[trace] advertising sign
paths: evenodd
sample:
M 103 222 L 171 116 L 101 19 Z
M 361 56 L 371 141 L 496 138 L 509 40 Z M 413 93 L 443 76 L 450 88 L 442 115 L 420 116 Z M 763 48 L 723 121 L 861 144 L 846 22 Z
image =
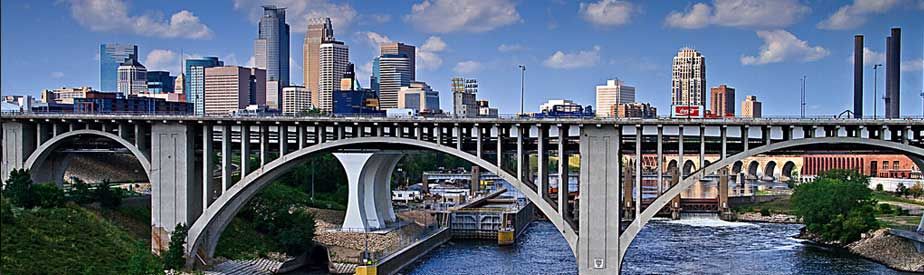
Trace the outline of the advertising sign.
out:
M 672 105 L 672 118 L 703 118 L 703 106 L 695 105 Z

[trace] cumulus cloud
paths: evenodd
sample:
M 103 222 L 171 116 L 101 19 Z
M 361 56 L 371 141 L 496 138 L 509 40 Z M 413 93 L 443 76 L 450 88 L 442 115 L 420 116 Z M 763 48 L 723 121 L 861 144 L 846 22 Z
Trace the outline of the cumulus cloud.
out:
M 50 73 L 50 77 L 55 78 L 60 78 L 64 77 L 65 74 L 64 73 L 59 71 L 55 71 Z
M 354 69 L 356 69 L 357 78 L 360 79 L 364 79 L 368 80 L 372 74 L 372 70 L 373 66 L 372 61 L 368 61 L 360 66 L 358 66 Z
M 526 49 L 526 47 L 522 45 L 518 44 L 502 44 L 498 46 L 497 50 L 505 53 L 521 51 Z
M 387 36 L 374 32 L 361 32 L 360 34 L 365 41 L 374 49 L 378 50 L 381 44 L 386 43 L 390 43 L 394 42 Z
M 175 75 L 180 71 L 180 56 L 174 51 L 162 49 L 154 49 L 148 53 L 143 62 L 142 62 L 149 71 L 168 71 Z
M 543 65 L 550 68 L 559 69 L 571 69 L 591 67 L 597 64 L 600 59 L 600 46 L 595 46 L 589 50 L 584 50 L 576 52 L 566 53 L 562 51 L 558 51 L 553 54 L 544 61 Z
M 205 25 L 191 12 L 187 10 L 182 10 L 173 14 L 167 19 L 162 14 L 154 11 L 147 12 L 142 15 L 131 15 L 128 11 L 128 5 L 120 0 L 67 0 L 72 17 L 81 25 L 97 32 L 125 32 L 143 36 L 173 38 L 206 39 L 212 36 L 213 32 Z
M 885 13 L 898 5 L 900 0 L 854 0 L 853 3 L 841 7 L 833 14 L 821 22 L 817 24 L 818 29 L 839 30 L 851 29 L 863 25 L 867 20 L 869 15 Z
M 412 5 L 411 13 L 403 17 L 406 21 L 422 31 L 433 33 L 447 33 L 459 31 L 472 32 L 484 32 L 515 23 L 521 20 L 520 16 L 516 8 L 516 3 L 512 0 L 424 0 L 423 2 Z
M 390 21 L 392 17 L 388 14 L 370 14 L 372 15 L 363 16 L 364 21 L 363 19 L 361 22 L 368 23 L 381 24 L 386 23 Z
M 327 17 L 331 18 L 335 33 L 343 31 L 349 28 L 358 17 L 358 13 L 350 4 L 344 3 L 332 3 L 327 0 L 273 0 L 269 1 L 257 0 L 234 0 L 234 9 L 245 13 L 254 23 L 258 22 L 263 13 L 262 6 L 270 4 L 286 8 L 286 15 L 288 23 L 292 32 L 305 32 L 310 19 Z
M 425 70 L 433 70 L 439 68 L 442 64 L 442 59 L 439 55 L 439 53 L 445 50 L 447 46 L 445 42 L 439 37 L 435 36 L 431 36 L 426 40 L 424 44 L 416 49 L 416 64 L 417 68 Z
M 864 47 L 863 52 L 863 60 L 864 64 L 884 64 L 885 60 L 885 53 L 877 52 L 868 48 Z M 853 51 L 847 59 L 849 63 L 854 64 Z
M 913 72 L 920 71 L 924 70 L 924 59 L 915 59 L 913 60 L 908 60 L 901 62 L 901 71 L 906 72 Z
M 671 27 L 692 29 L 705 27 L 709 25 L 715 25 L 732 27 L 751 28 L 785 27 L 793 24 L 811 11 L 809 7 L 802 4 L 797 0 L 775 0 L 771 1 L 759 0 L 714 0 L 712 4 L 698 3 L 685 11 L 672 11 L 665 20 L 665 24 Z
M 455 73 L 459 74 L 466 75 L 474 73 L 478 71 L 482 68 L 482 64 L 480 62 L 469 60 L 457 63 L 453 70 Z
M 627 1 L 615 0 L 602 0 L 592 3 L 580 3 L 579 12 L 582 18 L 587 21 L 599 26 L 616 26 L 628 23 L 631 19 L 632 14 L 637 10 L 633 4 Z
M 793 60 L 801 62 L 806 62 L 815 61 L 827 56 L 831 53 L 826 49 L 820 46 L 811 46 L 805 41 L 799 39 L 794 35 L 784 30 L 775 30 L 771 31 L 758 31 L 757 34 L 764 42 L 760 49 L 760 53 L 756 56 L 745 56 L 741 57 L 741 63 L 745 65 L 758 65 L 788 61 Z

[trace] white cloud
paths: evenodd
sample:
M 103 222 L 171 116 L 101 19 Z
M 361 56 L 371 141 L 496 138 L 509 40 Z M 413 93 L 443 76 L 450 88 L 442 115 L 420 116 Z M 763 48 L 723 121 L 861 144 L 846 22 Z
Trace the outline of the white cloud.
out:
M 522 45 L 518 44 L 502 44 L 498 46 L 497 50 L 505 53 L 521 51 L 526 49 L 526 47 Z
M 327 0 L 273 0 L 269 1 L 255 0 L 234 0 L 234 9 L 245 12 L 252 22 L 258 22 L 263 13 L 262 6 L 270 4 L 286 8 L 286 12 L 287 22 L 290 26 L 290 32 L 306 32 L 309 19 L 330 17 L 336 34 L 349 28 L 358 17 L 358 13 L 351 5 L 344 3 L 343 4 L 333 3 Z
M 251 55 L 245 64 L 246 67 L 256 67 L 255 64 L 255 56 Z M 290 57 L 290 65 L 292 64 L 291 59 Z
M 367 23 L 382 24 L 386 23 L 390 21 L 392 17 L 388 14 L 371 14 L 373 15 L 364 16 L 363 19 L 366 19 L 361 21 L 361 23 Z
M 908 60 L 901 62 L 901 71 L 904 72 L 911 72 L 920 71 L 924 70 L 924 59 L 915 59 L 913 60 Z
M 544 61 L 543 65 L 550 68 L 561 69 L 574 69 L 578 68 L 591 67 L 597 64 L 600 59 L 600 46 L 595 46 L 591 49 L 577 52 L 569 53 L 558 51 L 553 54 Z
M 147 12 L 142 15 L 129 15 L 127 4 L 120 0 L 67 0 L 70 6 L 71 15 L 77 22 L 93 31 L 102 32 L 126 32 L 144 36 L 174 38 L 209 39 L 213 34 L 209 27 L 201 23 L 198 17 L 188 10 L 182 10 L 173 14 L 168 18 L 157 12 Z
M 439 55 L 439 53 L 445 50 L 447 46 L 445 42 L 439 37 L 435 36 L 430 36 L 422 46 L 417 48 L 415 53 L 416 59 L 416 64 L 417 68 L 425 70 L 433 70 L 439 68 L 442 64 L 442 59 Z
M 55 78 L 60 78 L 64 77 L 64 73 L 63 72 L 55 71 L 57 72 L 52 72 L 50 73 L 50 77 Z
M 794 35 L 784 30 L 775 30 L 771 31 L 758 31 L 757 34 L 764 42 L 760 49 L 758 56 L 745 56 L 741 57 L 741 63 L 745 65 L 757 65 L 782 62 L 792 60 L 803 62 L 815 61 L 827 56 L 831 53 L 828 50 L 820 46 L 811 46 L 805 41 L 799 39 Z
M 458 31 L 475 32 L 484 32 L 515 23 L 521 20 L 514 1 L 509 0 L 425 0 L 421 3 L 412 5 L 411 13 L 403 17 L 406 21 L 422 31 L 433 33 L 446 33 Z
M 864 47 L 863 52 L 863 61 L 864 65 L 880 64 L 884 64 L 885 60 L 885 53 L 877 52 L 868 48 Z M 847 59 L 850 64 L 854 64 L 853 51 Z
M 368 80 L 372 74 L 372 69 L 373 65 L 371 61 L 365 63 L 360 66 L 355 67 L 357 78 L 363 80 Z
M 180 56 L 175 52 L 170 50 L 160 49 L 154 49 L 148 53 L 142 64 L 150 71 L 168 71 L 175 75 L 180 71 Z
M 386 43 L 390 43 L 394 42 L 387 36 L 374 32 L 362 32 L 361 35 L 368 44 L 377 52 L 381 44 Z
M 674 11 L 669 14 L 665 20 L 665 24 L 671 27 L 692 29 L 705 27 L 709 25 L 715 25 L 733 27 L 752 28 L 785 27 L 793 24 L 811 11 L 809 7 L 802 4 L 797 0 L 775 0 L 771 1 L 759 0 L 714 0 L 711 6 L 705 3 L 697 3 L 685 12 Z
M 584 20 L 599 26 L 616 26 L 625 24 L 629 22 L 633 13 L 637 10 L 633 4 L 627 1 L 615 0 L 601 0 L 594 3 L 580 3 L 579 12 Z
M 840 30 L 851 29 L 862 25 L 867 21 L 867 17 L 872 14 L 881 14 L 886 12 L 897 6 L 901 2 L 898 0 L 856 0 L 851 4 L 845 5 L 840 8 L 833 14 L 821 22 L 816 25 L 819 29 Z
M 456 74 L 468 75 L 474 73 L 478 71 L 482 68 L 482 64 L 480 62 L 469 60 L 457 63 L 453 70 Z

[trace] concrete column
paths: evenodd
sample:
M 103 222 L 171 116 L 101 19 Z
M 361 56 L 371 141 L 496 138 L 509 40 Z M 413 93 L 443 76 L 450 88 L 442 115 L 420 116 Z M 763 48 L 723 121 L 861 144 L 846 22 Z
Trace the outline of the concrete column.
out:
M 664 163 L 663 154 L 663 126 L 658 124 L 657 129 L 657 158 L 656 162 L 657 162 L 656 166 L 657 174 L 658 194 L 659 196 L 664 192 L 663 187 L 663 161 Z
M 240 135 L 241 151 L 240 156 L 241 160 L 240 162 L 241 178 L 244 178 L 250 171 L 252 167 L 249 167 L 250 151 L 251 153 L 250 142 L 250 124 L 242 123 L 240 127 Z
M 678 160 L 677 167 L 680 172 L 681 177 L 682 176 L 686 176 L 687 175 L 683 175 L 684 163 L 684 136 L 683 125 L 679 125 L 678 132 Z
M 580 184 L 581 198 L 579 202 L 579 225 L 578 242 L 576 252 L 577 263 L 580 274 L 619 274 L 622 257 L 619 252 L 620 213 L 620 173 L 622 164 L 619 155 L 620 133 L 618 128 L 600 127 L 582 127 L 580 148 L 581 158 L 581 179 Z
M 305 126 L 301 125 L 297 125 L 297 132 L 298 136 L 297 140 L 298 144 L 298 149 L 300 150 L 306 147 L 306 131 Z
M 327 134 L 327 126 L 325 125 L 319 125 L 321 126 L 316 126 L 316 131 L 317 129 L 319 134 L 317 138 L 319 139 L 318 145 L 327 141 L 326 132 Z
M 496 139 L 496 153 L 497 151 L 496 160 L 496 165 L 499 169 L 503 169 L 502 163 L 503 165 L 503 153 L 502 149 L 503 139 L 504 137 L 503 130 L 500 126 L 496 124 L 495 126 L 497 138 Z M 498 173 L 501 171 L 496 171 L 494 172 Z
M 194 153 L 196 136 L 192 126 L 172 123 L 153 123 L 151 133 L 153 155 L 151 157 L 151 188 L 152 214 L 151 218 L 152 232 L 152 243 L 155 249 L 166 248 L 169 242 L 169 236 L 177 224 L 192 225 L 202 212 L 203 202 L 203 194 L 202 185 L 197 176 Z
M 278 129 L 279 154 L 279 158 L 281 158 L 287 153 L 288 149 L 288 125 L 282 124 L 277 127 Z
M 414 134 L 417 140 L 421 140 L 423 139 L 422 128 L 419 124 L 415 123 L 414 124 Z
M 699 163 L 698 168 L 700 169 L 704 168 L 705 164 L 705 130 L 706 130 L 705 126 L 701 125 L 699 130 L 700 138 Z
M 402 154 L 390 152 L 378 152 L 374 153 L 334 153 L 335 157 L 341 162 L 347 175 L 349 191 L 347 211 L 342 228 L 347 231 L 370 231 L 386 227 L 387 223 L 396 221 L 391 204 L 390 181 L 392 172 Z
M 749 126 L 747 125 L 743 126 L 741 137 L 742 135 L 743 148 L 743 152 L 745 152 L 749 150 Z
M 569 155 L 566 147 L 568 139 L 568 131 L 569 129 L 567 125 L 558 125 L 558 144 L 557 148 L 559 159 L 557 167 L 558 177 L 558 211 L 561 218 L 566 221 L 570 220 L 569 213 L 571 213 L 568 205 L 569 199 Z
M 344 126 L 338 124 L 340 123 L 334 123 L 335 130 L 337 134 L 337 140 L 341 140 L 344 139 Z
M 232 161 L 231 157 L 232 153 L 232 148 L 231 125 L 223 125 L 222 130 L 221 143 L 222 141 L 222 154 L 221 158 L 222 164 L 222 178 L 221 193 L 228 189 L 232 184 Z
M 476 156 L 480 159 L 482 159 L 483 143 L 482 136 L 483 128 L 477 124 L 476 124 L 474 128 L 475 130 L 476 150 Z
M 636 160 L 635 165 L 635 181 L 634 186 L 635 196 L 634 200 L 635 204 L 635 213 L 634 218 L 640 217 L 641 211 L 642 188 L 641 184 L 642 166 L 642 157 L 641 150 L 643 134 L 644 127 L 640 125 L 636 125 L 636 139 L 635 150 L 636 148 L 635 156 Z
M 52 137 L 56 136 L 62 133 L 63 133 L 63 127 L 58 123 L 52 122 Z M 124 139 L 128 140 L 128 136 L 122 134 L 121 127 L 120 130 L 120 136 Z M 120 126 L 124 126 L 122 125 L 120 124 Z
M 720 129 L 721 143 L 721 153 L 720 160 L 723 160 L 728 157 L 727 150 L 727 126 L 723 125 Z
M 214 132 L 211 124 L 203 124 L 202 129 L 203 142 L 202 161 L 203 165 L 202 170 L 203 179 L 202 180 L 203 188 L 202 209 L 207 209 L 208 205 L 217 198 L 219 193 L 215 185 L 215 181 L 212 172 L 215 165 L 214 151 L 213 136 Z
M 434 127 L 436 135 L 436 143 L 439 145 L 443 145 L 442 142 L 442 128 L 437 124 L 435 124 Z
M 550 200 L 549 187 L 549 173 L 548 164 L 549 162 L 547 148 L 549 130 L 548 126 L 540 124 L 536 126 L 538 131 L 537 144 L 537 180 L 536 184 L 539 191 L 540 196 L 546 200 Z
M 269 131 L 268 126 L 261 125 L 259 126 L 260 132 L 260 141 L 259 139 L 260 145 L 259 151 L 260 161 L 260 167 L 263 167 L 268 161 L 268 151 L 270 150 L 269 145 Z
M 524 132 L 523 127 L 519 124 L 517 124 L 517 157 L 516 155 L 517 161 L 517 179 L 524 183 L 525 176 L 524 172 L 524 168 L 529 166 L 523 161 L 526 160 L 523 142 L 525 142 L 524 136 Z
M 454 129 L 455 129 L 455 133 L 456 137 L 455 136 L 456 144 L 456 149 L 461 151 L 462 150 L 463 136 L 463 131 L 461 126 L 457 125 L 456 126 Z

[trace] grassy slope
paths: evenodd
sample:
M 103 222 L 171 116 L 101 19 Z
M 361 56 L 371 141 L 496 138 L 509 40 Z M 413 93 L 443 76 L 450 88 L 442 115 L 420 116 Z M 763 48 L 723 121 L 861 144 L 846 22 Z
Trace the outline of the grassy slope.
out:
M 13 224 L 4 224 L 0 238 L 0 265 L 3 274 L 133 274 L 139 271 L 134 269 L 140 260 L 152 265 L 154 258 L 149 252 L 147 244 L 138 240 L 124 230 L 88 211 L 76 206 L 70 206 L 62 208 L 27 210 L 19 211 Z

